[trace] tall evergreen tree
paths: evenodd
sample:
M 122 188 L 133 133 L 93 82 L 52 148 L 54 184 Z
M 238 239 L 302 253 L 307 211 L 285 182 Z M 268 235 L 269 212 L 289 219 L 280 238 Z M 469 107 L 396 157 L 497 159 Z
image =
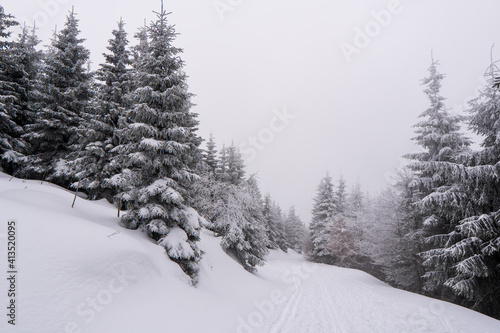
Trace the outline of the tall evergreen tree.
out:
M 451 162 L 435 162 L 431 164 L 437 172 L 443 170 L 452 185 L 426 198 L 424 203 L 437 210 L 437 215 L 447 218 L 453 227 L 448 233 L 433 235 L 432 240 L 439 246 L 424 253 L 425 264 L 432 269 L 431 278 L 449 288 L 456 295 L 464 299 L 466 304 L 489 315 L 499 318 L 500 304 L 500 290 L 497 285 L 500 278 L 500 187 L 498 167 L 500 160 L 500 146 L 497 134 L 500 130 L 500 93 L 496 80 L 500 72 L 495 65 L 491 64 L 486 75 L 488 84 L 479 97 L 471 102 L 470 128 L 477 134 L 483 137 L 482 150 L 470 154 L 463 164 Z
M 268 193 L 264 196 L 263 209 L 263 213 L 264 219 L 266 226 L 267 237 L 269 240 L 267 247 L 270 249 L 275 249 L 279 248 L 279 241 L 280 235 L 274 220 L 273 207 L 273 201 L 270 194 Z
M 422 292 L 423 286 L 423 278 L 424 271 L 420 254 L 423 249 L 423 241 L 424 233 L 421 227 L 422 218 L 417 206 L 414 204 L 418 199 L 417 195 L 410 185 L 415 180 L 415 176 L 411 170 L 407 168 L 402 168 L 398 173 L 395 182 L 392 186 L 391 192 L 392 204 L 389 203 L 388 209 L 393 212 L 389 221 L 391 230 L 386 241 L 393 248 L 388 251 L 393 254 L 390 258 L 385 270 L 387 276 L 388 282 L 397 287 L 414 292 Z
M 25 142 L 20 138 L 23 133 L 22 123 L 19 122 L 23 112 L 23 100 L 25 96 L 25 92 L 20 81 L 23 77 L 22 68 L 19 67 L 18 59 L 18 55 L 16 51 L 16 44 L 10 40 L 11 33 L 10 28 L 19 24 L 12 15 L 5 13 L 4 9 L 0 4 L 0 158 L 1 166 L 8 172 L 12 172 L 12 161 L 19 159 L 26 147 Z
M 127 48 L 128 43 L 127 34 L 124 28 L 125 24 L 121 18 L 118 24 L 118 28 L 112 31 L 113 37 L 106 48 L 111 52 L 104 54 L 105 63 L 101 64 L 96 76 L 98 82 L 95 87 L 97 94 L 83 116 L 84 120 L 80 125 L 81 139 L 74 159 L 71 164 L 77 172 L 78 183 L 73 185 L 85 190 L 94 199 L 105 197 L 111 201 L 117 190 L 105 181 L 121 171 L 121 166 L 116 163 L 113 158 L 115 154 L 113 149 L 120 144 L 119 131 L 125 127 L 127 123 L 125 111 L 129 103 L 127 98 L 131 85 L 131 72 L 129 68 L 131 64 L 130 53 Z
M 23 122 L 24 127 L 33 123 L 36 118 L 36 106 L 41 97 L 42 84 L 41 84 L 40 80 L 44 56 L 43 51 L 37 49 L 40 40 L 36 34 L 36 27 L 29 27 L 24 25 L 18 40 L 18 53 L 20 58 L 19 62 L 22 67 L 24 75 L 24 80 L 23 80 L 27 98 L 26 105 L 27 113 Z
M 133 59 L 132 64 L 135 70 L 139 70 L 144 61 L 149 55 L 149 35 L 147 26 L 145 21 L 144 26 L 140 27 L 134 36 L 138 42 L 132 49 L 132 57 Z
M 277 237 L 275 239 L 276 243 L 281 250 L 285 252 L 290 248 L 290 244 L 287 238 L 287 234 L 285 216 L 284 216 L 280 206 L 275 202 L 273 201 L 271 208 L 271 221 L 273 229 L 276 233 Z
M 243 159 L 238 147 L 232 144 L 228 147 L 223 146 L 221 153 L 220 161 L 219 165 L 218 176 L 222 181 L 231 183 L 236 185 L 240 183 L 244 180 L 245 171 L 244 170 L 244 164 Z
M 345 214 L 347 206 L 347 200 L 346 183 L 343 177 L 341 175 L 338 181 L 337 190 L 336 189 L 335 194 L 336 210 L 337 214 Z
M 10 112 L 0 114 L 0 118 L 6 119 L 10 117 L 10 120 L 6 122 L 6 127 L 0 136 L 5 136 L 10 138 L 9 149 L 5 150 L 0 156 L 4 171 L 15 175 L 20 167 L 25 161 L 26 156 L 29 152 L 29 146 L 25 139 L 25 127 L 32 123 L 34 118 L 33 110 L 33 106 L 39 96 L 38 91 L 40 87 L 38 83 L 39 72 L 43 56 L 42 52 L 36 49 L 39 40 L 35 33 L 36 29 L 24 25 L 16 42 L 9 43 L 10 47 L 2 53 L 4 58 L 8 60 L 4 69 L 0 95 L 5 97 L 7 103 L 2 103 L 2 110 L 10 110 Z
M 334 217 L 337 211 L 336 201 L 331 177 L 327 174 L 321 181 L 318 187 L 316 196 L 314 200 L 314 204 L 312 212 L 312 220 L 309 226 L 309 234 L 311 241 L 312 249 L 308 254 L 310 259 L 315 262 L 330 263 L 332 262 L 332 254 L 329 247 L 331 240 L 331 231 L 334 221 Z
M 211 133 L 208 141 L 206 145 L 206 151 L 204 155 L 204 161 L 208 168 L 211 173 L 215 174 L 218 164 L 217 153 L 215 141 L 213 134 Z
M 128 210 L 121 220 L 129 228 L 143 227 L 150 236 L 165 248 L 169 257 L 180 265 L 187 274 L 196 279 L 201 252 L 197 245 L 199 237 L 200 224 L 189 216 L 193 214 L 186 205 L 189 185 L 198 177 L 192 170 L 195 162 L 193 156 L 201 140 L 196 134 L 197 124 L 196 115 L 190 110 L 192 105 L 190 101 L 192 94 L 188 92 L 188 88 L 180 54 L 182 50 L 173 45 L 176 36 L 175 27 L 167 23 L 167 14 L 162 7 L 157 16 L 157 20 L 148 27 L 149 42 L 146 47 L 147 51 L 134 66 L 136 72 L 134 90 L 129 94 L 132 104 L 127 113 L 128 125 L 119 131 L 120 145 L 115 148 L 116 153 L 115 162 L 123 167 L 122 172 L 110 178 L 109 182 L 122 188 L 117 198 L 125 202 Z
M 355 218 L 356 217 L 360 214 L 361 214 L 364 208 L 365 195 L 362 193 L 361 186 L 358 181 L 352 188 L 347 198 L 347 210 L 349 211 L 349 215 L 350 215 Z
M 290 244 L 290 248 L 300 253 L 302 253 L 304 242 L 305 237 L 307 232 L 305 227 L 299 217 L 296 213 L 294 205 L 289 210 L 286 216 L 285 224 L 286 228 L 286 238 Z
M 22 134 L 19 140 L 22 141 L 22 149 L 12 151 L 6 162 L 9 164 L 9 169 L 15 176 L 19 169 L 26 161 L 26 155 L 30 153 L 30 147 L 26 139 L 26 127 L 33 123 L 36 118 L 35 107 L 40 97 L 41 84 L 39 80 L 43 57 L 43 52 L 36 49 L 40 41 L 37 36 L 35 27 L 31 28 L 25 25 L 22 28 L 17 41 L 13 50 L 17 69 L 15 77 L 20 93 L 18 101 L 19 112 L 16 121 L 18 125 L 22 127 Z
M 226 182 L 209 177 L 203 177 L 201 182 L 197 182 L 196 187 L 201 188 L 194 199 L 195 205 L 207 220 L 206 227 L 214 232 L 216 236 L 221 237 L 221 246 L 225 252 L 232 256 L 248 271 L 254 272 L 257 266 L 263 264 L 268 250 L 269 240 L 266 231 L 266 225 L 262 200 L 256 179 L 252 177 L 237 184 Z
M 82 116 L 92 95 L 92 75 L 88 71 L 86 66 L 90 53 L 83 45 L 84 39 L 79 38 L 78 22 L 75 11 L 71 11 L 67 17 L 64 29 L 55 35 L 45 58 L 41 80 L 43 90 L 41 99 L 35 109 L 37 117 L 31 125 L 27 126 L 27 139 L 31 145 L 32 151 L 22 171 L 23 176 L 50 180 L 62 185 L 67 185 L 70 181 L 66 161 L 72 147 L 78 143 L 80 139 L 78 131 Z
M 409 167 L 413 172 L 415 179 L 408 184 L 408 191 L 413 191 L 415 209 L 411 211 L 415 214 L 410 218 L 414 222 L 407 236 L 409 240 L 419 243 L 423 243 L 425 238 L 427 243 L 420 246 L 411 246 L 417 250 L 427 250 L 440 244 L 433 244 L 434 235 L 449 232 L 456 226 L 456 221 L 451 220 L 442 214 L 438 214 L 439 207 L 428 204 L 428 198 L 447 190 L 453 186 L 445 168 L 435 169 L 435 162 L 454 162 L 459 160 L 469 149 L 471 142 L 460 130 L 460 122 L 465 118 L 455 115 L 451 115 L 445 107 L 444 100 L 440 93 L 441 82 L 445 76 L 437 71 L 438 62 L 432 59 L 428 77 L 422 80 L 422 84 L 426 86 L 424 91 L 430 102 L 430 107 L 419 116 L 423 120 L 415 125 L 417 135 L 413 140 L 422 148 L 421 152 L 409 154 L 405 156 L 410 162 Z M 442 279 L 443 267 L 432 267 L 428 266 L 426 276 L 428 280 L 424 287 L 426 292 L 438 297 L 442 290 Z
M 356 234 L 357 228 L 354 217 L 349 210 L 349 206 L 348 197 L 346 189 L 346 183 L 342 176 L 341 176 L 338 181 L 337 189 L 334 194 L 335 198 L 335 212 L 333 216 L 333 221 L 330 227 L 330 238 L 328 248 L 331 254 L 331 263 L 339 266 L 355 268 L 359 268 L 360 255 L 357 249 L 358 245 L 356 239 Z
M 419 116 L 424 119 L 415 125 L 417 136 L 412 139 L 424 150 L 420 152 L 405 155 L 411 162 L 408 167 L 414 172 L 416 179 L 411 185 L 417 196 L 421 199 L 436 191 L 440 191 L 450 185 L 447 181 L 447 176 L 444 169 L 436 172 L 434 162 L 451 162 L 458 161 L 462 155 L 468 153 L 471 142 L 460 130 L 460 123 L 465 117 L 450 114 L 444 104 L 444 97 L 440 96 L 441 81 L 445 76 L 437 71 L 438 62 L 432 59 L 428 77 L 422 80 L 422 84 L 426 86 L 425 92 L 430 102 L 430 107 Z M 426 211 L 425 207 L 421 206 L 420 211 L 427 220 L 425 224 L 443 230 L 447 222 L 442 220 L 431 211 Z

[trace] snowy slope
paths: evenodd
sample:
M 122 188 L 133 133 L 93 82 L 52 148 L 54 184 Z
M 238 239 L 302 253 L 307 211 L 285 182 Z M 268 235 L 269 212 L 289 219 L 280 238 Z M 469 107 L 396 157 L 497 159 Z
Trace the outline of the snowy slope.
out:
M 456 332 L 500 332 L 500 322 L 466 309 L 391 288 L 370 276 L 359 271 L 306 263 L 298 254 L 274 252 L 269 257 L 268 264 L 255 275 L 249 274 L 219 248 L 219 240 L 207 232 L 203 232 L 201 246 L 206 253 L 203 258 L 199 285 L 195 288 L 190 286 L 186 277 L 179 267 L 168 259 L 163 250 L 140 232 L 123 229 L 117 225 L 116 209 L 104 201 L 91 202 L 78 198 L 74 209 L 70 207 L 74 194 L 50 184 L 16 179 L 0 173 L 0 266 L 5 273 L 7 266 L 5 237 L 8 221 L 15 218 L 18 228 L 18 244 L 17 323 L 15 327 L 7 324 L 4 313 L 0 325 L 0 332 L 64 333 L 68 332 L 119 333 L 146 332 L 151 333 L 218 332 Z M 0 300 L 6 305 L 6 280 L 2 277 L 0 284 Z

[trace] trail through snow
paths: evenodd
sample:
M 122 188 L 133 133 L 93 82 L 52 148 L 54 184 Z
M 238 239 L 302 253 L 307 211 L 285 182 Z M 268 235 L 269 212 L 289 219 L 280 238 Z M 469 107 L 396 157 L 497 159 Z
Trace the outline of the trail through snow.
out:
M 283 285 L 278 289 L 283 296 L 281 300 L 272 298 L 255 303 L 255 311 L 247 315 L 237 328 L 238 333 L 268 332 L 273 333 L 321 333 L 397 333 L 414 332 L 437 333 L 464 333 L 468 332 L 483 333 L 500 333 L 500 322 L 459 306 L 395 289 L 361 271 L 305 262 L 297 255 L 294 260 L 274 253 L 274 258 L 270 258 L 269 265 L 262 269 L 264 276 L 280 276 Z

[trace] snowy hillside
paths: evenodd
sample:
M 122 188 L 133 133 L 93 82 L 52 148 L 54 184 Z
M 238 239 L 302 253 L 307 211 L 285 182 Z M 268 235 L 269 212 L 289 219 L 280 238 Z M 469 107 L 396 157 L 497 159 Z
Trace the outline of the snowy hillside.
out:
M 73 194 L 50 184 L 33 181 L 22 181 L 0 173 L 0 207 L 1 223 L 0 236 L 2 269 L 7 272 L 6 238 L 8 221 L 17 221 L 17 313 L 16 326 L 8 325 L 4 315 L 0 327 L 0 332 L 25 332 L 42 333 L 91 332 L 150 333 L 219 332 L 347 332 L 466 332 L 491 333 L 500 332 L 500 322 L 464 308 L 391 288 L 367 274 L 359 271 L 307 263 L 296 253 L 271 252 L 266 267 L 260 268 L 257 274 L 251 275 L 220 249 L 219 240 L 206 231 L 202 235 L 201 247 L 205 253 L 202 262 L 198 287 L 191 287 L 187 278 L 178 265 L 169 260 L 161 247 L 138 231 L 127 230 L 119 227 L 115 208 L 104 201 L 92 202 L 77 198 L 75 207 L 71 208 Z M 0 286 L 4 310 L 7 281 L 2 277 Z

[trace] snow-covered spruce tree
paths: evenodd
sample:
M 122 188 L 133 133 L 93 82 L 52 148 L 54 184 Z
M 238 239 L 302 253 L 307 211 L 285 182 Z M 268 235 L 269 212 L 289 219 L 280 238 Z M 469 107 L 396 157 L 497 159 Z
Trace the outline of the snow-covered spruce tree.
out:
M 212 208 L 214 203 L 215 195 L 215 189 L 217 188 L 220 181 L 217 176 L 217 168 L 211 167 L 218 164 L 217 154 L 217 150 L 214 137 L 210 133 L 210 139 L 206 144 L 206 148 L 204 149 L 199 162 L 196 167 L 196 171 L 201 176 L 198 180 L 194 182 L 190 188 L 189 204 L 193 207 L 203 216 L 209 221 L 213 221 L 214 217 Z M 211 222 L 204 226 L 210 230 Z
M 500 131 L 500 93 L 496 80 L 500 72 L 495 64 L 491 64 L 486 75 L 488 84 L 479 97 L 470 103 L 470 128 L 477 134 L 483 137 L 480 151 L 472 153 L 465 161 L 465 165 L 449 162 L 436 162 L 432 164 L 436 170 L 445 170 L 449 180 L 453 185 L 424 199 L 424 204 L 437 209 L 438 214 L 453 222 L 454 227 L 447 234 L 435 235 L 432 240 L 441 246 L 424 253 L 425 265 L 436 269 L 433 275 L 444 281 L 444 285 L 456 295 L 466 300 L 464 304 L 489 315 L 500 318 L 500 289 L 497 284 L 500 279 L 500 183 L 499 178 L 500 146 L 498 138 Z M 456 207 L 452 211 L 449 207 Z
M 224 175 L 227 173 L 227 149 L 224 143 L 223 145 L 219 152 L 219 162 L 217 167 L 216 172 L 218 179 L 223 180 Z
M 444 104 L 444 99 L 440 94 L 441 82 L 444 76 L 437 71 L 438 62 L 433 59 L 429 71 L 429 77 L 423 79 L 422 84 L 426 85 L 425 92 L 430 101 L 431 106 L 418 117 L 424 119 L 415 125 L 417 136 L 412 139 L 422 148 L 421 152 L 404 155 L 410 162 L 409 167 L 413 172 L 416 179 L 410 185 L 417 198 L 421 199 L 434 193 L 448 189 L 453 184 L 449 183 L 445 168 L 438 170 L 434 162 L 455 162 L 468 153 L 471 142 L 460 130 L 460 124 L 464 117 L 450 114 Z M 417 201 L 418 211 L 424 217 L 423 226 L 431 233 L 449 231 L 450 227 L 449 222 L 439 216 L 430 208 Z
M 419 152 L 405 155 L 410 161 L 409 167 L 413 172 L 415 180 L 409 184 L 409 191 L 414 191 L 416 209 L 412 211 L 416 214 L 411 218 L 415 223 L 410 231 L 411 239 L 423 243 L 425 236 L 426 244 L 422 244 L 421 250 L 427 250 L 439 245 L 433 236 L 449 232 L 455 227 L 457 221 L 438 213 L 441 208 L 426 204 L 427 200 L 425 198 L 448 190 L 453 186 L 446 168 L 436 168 L 435 162 L 454 162 L 469 151 L 470 141 L 460 130 L 460 123 L 465 117 L 450 114 L 444 103 L 444 99 L 440 94 L 441 82 L 445 76 L 437 71 L 438 62 L 432 59 L 428 77 L 422 80 L 422 84 L 426 86 L 424 91 L 430 102 L 430 107 L 419 116 L 423 120 L 415 125 L 417 136 L 412 139 L 423 149 Z M 429 267 L 430 261 L 427 261 L 426 283 L 424 287 L 425 292 L 435 296 L 440 296 L 446 271 L 442 266 Z M 448 208 L 454 210 L 453 206 Z
M 266 227 L 267 237 L 269 241 L 267 245 L 268 249 L 277 249 L 279 248 L 278 244 L 280 235 L 279 236 L 278 230 L 273 220 L 273 216 L 272 212 L 273 208 L 273 201 L 270 194 L 268 193 L 264 196 L 263 209 L 263 215 Z
M 134 36 L 138 42 L 132 49 L 132 57 L 133 59 L 132 64 L 135 70 L 139 70 L 140 66 L 144 61 L 147 56 L 148 58 L 149 48 L 149 41 L 148 30 L 145 22 L 144 26 L 140 27 Z
M 417 244 L 408 239 L 408 228 L 411 224 L 411 212 L 412 208 L 411 201 L 411 194 L 408 190 L 407 184 L 412 181 L 411 174 L 408 170 L 403 169 L 399 173 L 395 183 L 386 187 L 383 191 L 371 200 L 362 214 L 358 215 L 357 222 L 363 230 L 363 236 L 359 244 L 361 254 L 369 257 L 369 262 L 360 268 L 398 288 L 415 291 L 420 290 L 421 280 L 421 265 L 415 256 Z
M 328 248 L 331 254 L 331 263 L 340 266 L 345 267 L 360 268 L 361 256 L 357 250 L 358 246 L 357 242 L 355 229 L 356 227 L 354 219 L 349 212 L 348 199 L 345 180 L 341 176 L 338 182 L 337 189 L 335 192 L 335 213 L 333 217 L 333 222 L 330 227 L 330 240 L 328 244 Z
M 221 181 L 230 183 L 236 185 L 240 183 L 244 178 L 245 175 L 243 158 L 242 157 L 238 147 L 237 147 L 232 143 L 230 147 L 222 146 L 219 167 L 217 174 Z
M 383 239 L 384 252 L 387 256 L 383 265 L 383 270 L 386 275 L 385 281 L 396 287 L 414 292 L 421 292 L 423 285 L 422 277 L 424 273 L 422 265 L 422 260 L 419 255 L 422 249 L 423 230 L 419 228 L 422 218 L 414 204 L 417 199 L 410 185 L 416 179 L 411 170 L 403 167 L 398 172 L 394 182 L 387 191 L 382 193 L 387 198 L 380 198 L 376 201 L 383 203 L 386 211 L 380 211 L 384 219 L 386 215 L 388 219 L 382 222 L 390 229 L 386 233 L 387 238 Z
M 21 29 L 18 39 L 11 51 L 13 56 L 14 62 L 10 67 L 11 71 L 12 87 L 17 87 L 18 97 L 16 102 L 17 110 L 15 120 L 17 124 L 22 128 L 20 132 L 21 136 L 17 139 L 19 144 L 17 148 L 5 153 L 3 160 L 3 168 L 10 174 L 17 175 L 18 171 L 26 160 L 26 155 L 30 153 L 30 148 L 25 139 L 26 133 L 25 128 L 34 122 L 36 116 L 34 107 L 39 99 L 41 86 L 39 80 L 39 73 L 43 56 L 43 52 L 36 49 L 40 41 L 36 35 L 36 28 L 30 28 L 24 25 Z
M 216 146 L 214 137 L 212 133 L 211 133 L 208 141 L 206 145 L 206 148 L 205 152 L 203 156 L 203 160 L 206 165 L 209 169 L 209 171 L 213 174 L 215 174 L 216 170 L 217 170 L 218 162 Z
M 392 219 L 395 214 L 393 209 L 395 201 L 392 195 L 393 191 L 391 187 L 388 187 L 379 194 L 373 197 L 361 193 L 359 185 L 356 185 L 351 191 L 349 198 L 349 208 L 351 217 L 355 222 L 357 232 L 355 239 L 357 246 L 358 255 L 362 256 L 364 260 L 359 268 L 364 271 L 382 280 L 386 278 L 381 269 L 393 258 L 387 253 L 391 248 L 392 243 L 386 241 L 391 238 L 387 235 L 392 235 L 393 227 Z M 358 205 L 360 201 L 362 204 Z
M 316 196 L 314 200 L 314 204 L 312 212 L 312 220 L 309 226 L 309 236 L 311 240 L 311 251 L 308 253 L 309 259 L 315 262 L 327 263 L 331 263 L 333 258 L 329 246 L 331 239 L 331 232 L 334 221 L 334 217 L 337 211 L 336 200 L 331 177 L 327 174 L 321 181 L 318 187 Z
M 117 131 L 120 144 L 114 148 L 114 163 L 122 167 L 121 172 L 108 180 L 121 190 L 116 199 L 124 202 L 128 211 L 120 218 L 124 226 L 132 229 L 141 228 L 160 245 L 164 247 L 170 259 L 178 263 L 183 270 L 196 282 L 199 261 L 201 252 L 197 244 L 199 238 L 200 218 L 194 209 L 187 206 L 188 187 L 198 176 L 191 170 L 194 166 L 193 156 L 201 141 L 196 134 L 197 126 L 196 114 L 190 111 L 192 105 L 181 58 L 179 54 L 183 51 L 173 45 L 176 35 L 174 27 L 167 22 L 167 14 L 162 7 L 155 20 L 148 27 L 149 42 L 143 55 L 135 66 L 134 88 L 129 95 L 132 104 L 127 111 L 127 125 Z
M 210 187 L 207 192 L 206 198 L 210 198 L 209 202 L 204 204 L 204 208 L 209 210 L 206 216 L 208 221 L 207 228 L 212 231 L 219 237 L 221 237 L 221 246 L 225 252 L 234 257 L 244 268 L 250 272 L 254 272 L 257 266 L 263 264 L 267 253 L 267 248 L 269 241 L 266 232 L 265 223 L 263 214 L 262 199 L 255 180 L 252 176 L 249 180 L 243 180 L 238 184 L 216 180 L 209 183 Z
M 285 220 L 286 234 L 286 238 L 291 248 L 297 252 L 302 253 L 304 242 L 305 237 L 307 233 L 307 231 L 299 216 L 296 213 L 295 208 L 293 205 L 289 210 Z
M 358 182 L 352 187 L 350 192 L 348 196 L 347 197 L 347 209 L 350 215 L 354 218 L 355 218 L 362 214 L 363 210 L 364 210 L 365 196 L 362 192 L 361 188 L 361 184 Z
M 285 217 L 280 207 L 277 203 L 273 201 L 271 208 L 271 222 L 275 231 L 276 231 L 277 236 L 275 240 L 278 246 L 282 251 L 286 252 L 290 248 L 290 244 L 287 238 L 286 228 L 285 221 Z
M 336 213 L 339 214 L 344 214 L 346 213 L 347 205 L 347 199 L 346 184 L 345 179 L 341 175 L 338 181 L 337 190 L 335 191 Z
M 27 145 L 22 136 L 24 132 L 23 126 L 27 123 L 28 113 L 28 94 L 29 80 L 28 73 L 30 69 L 25 66 L 29 65 L 25 57 L 27 51 L 31 51 L 28 47 L 30 40 L 29 32 L 27 26 L 23 27 L 22 32 L 16 42 L 10 41 L 11 32 L 9 28 L 19 25 L 10 14 L 6 14 L 2 6 L 0 6 L 0 165 L 4 171 L 11 174 L 15 174 L 17 169 L 24 159 L 24 156 L 27 150 Z
M 363 230 L 362 220 L 367 214 L 364 204 L 364 196 L 361 190 L 361 186 L 358 182 L 351 190 L 350 194 L 340 194 L 345 191 L 337 190 L 337 197 L 340 202 L 344 202 L 340 207 L 344 206 L 343 213 L 337 213 L 336 218 L 341 225 L 334 225 L 332 232 L 332 251 L 333 255 L 337 251 L 342 254 L 338 256 L 339 260 L 337 264 L 346 267 L 360 269 L 368 272 L 372 272 L 372 263 L 368 252 L 365 251 L 362 243 L 365 238 L 371 238 L 371 235 Z M 346 186 L 341 178 L 339 181 L 339 189 Z
M 72 179 L 66 160 L 73 146 L 79 143 L 80 137 L 78 130 L 81 120 L 81 116 L 84 112 L 92 95 L 92 75 L 88 72 L 87 63 L 90 53 L 83 45 L 84 39 L 79 38 L 78 21 L 76 17 L 76 13 L 73 11 L 68 14 L 64 29 L 55 35 L 46 54 L 41 78 L 42 96 L 35 107 L 36 117 L 33 124 L 28 125 L 26 139 L 30 143 L 32 150 L 21 172 L 24 177 L 48 180 L 64 186 L 68 185 Z
M 244 188 L 249 197 L 248 203 L 244 203 L 243 207 L 245 207 L 249 214 L 248 224 L 243 230 L 246 235 L 246 240 L 250 245 L 250 249 L 245 251 L 241 256 L 244 260 L 241 262 L 246 262 L 252 268 L 246 270 L 254 271 L 255 266 L 265 264 L 265 258 L 268 253 L 267 245 L 269 241 L 267 237 L 265 221 L 263 214 L 263 202 L 261 193 L 256 175 L 252 175 L 245 181 Z M 240 247 L 239 243 L 231 246 L 236 249 Z
M 244 164 L 237 147 L 233 145 L 222 149 L 220 165 L 225 167 L 214 170 L 206 163 L 208 157 L 205 153 L 204 162 L 207 166 L 203 168 L 205 171 L 200 180 L 195 183 L 193 187 L 194 194 L 192 200 L 193 204 L 206 219 L 205 227 L 214 232 L 216 236 L 221 237 L 221 246 L 225 252 L 232 256 L 248 271 L 255 272 L 257 266 L 263 264 L 268 250 L 269 240 L 266 231 L 266 223 L 263 213 L 264 209 L 262 199 L 256 178 L 252 176 L 247 180 L 243 178 L 244 172 Z
M 84 120 L 80 125 L 81 139 L 70 164 L 76 171 L 76 178 L 79 180 L 72 185 L 83 190 L 93 199 L 98 199 L 104 197 L 111 201 L 116 193 L 116 188 L 105 181 L 121 171 L 121 166 L 113 159 L 114 153 L 113 149 L 120 144 L 119 130 L 125 127 L 127 123 L 125 111 L 129 103 L 127 97 L 131 87 L 130 54 L 127 48 L 128 43 L 127 34 L 124 28 L 125 24 L 121 18 L 118 24 L 118 28 L 112 31 L 113 36 L 107 47 L 110 53 L 104 53 L 105 63 L 101 64 L 99 69 L 96 73 L 97 82 L 95 86 L 96 95 L 83 115 Z
M 18 39 L 17 46 L 19 57 L 19 63 L 22 67 L 24 75 L 23 79 L 24 87 L 26 91 L 26 110 L 27 112 L 23 121 L 23 126 L 25 127 L 33 123 L 37 116 L 36 113 L 36 106 L 41 97 L 42 84 L 41 84 L 40 80 L 44 55 L 43 51 L 36 49 L 40 41 L 36 33 L 36 27 L 29 27 L 24 25 Z

